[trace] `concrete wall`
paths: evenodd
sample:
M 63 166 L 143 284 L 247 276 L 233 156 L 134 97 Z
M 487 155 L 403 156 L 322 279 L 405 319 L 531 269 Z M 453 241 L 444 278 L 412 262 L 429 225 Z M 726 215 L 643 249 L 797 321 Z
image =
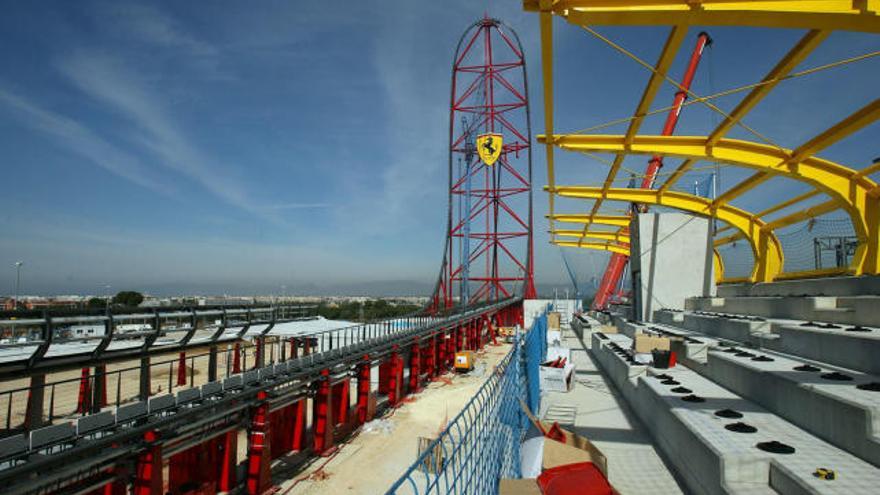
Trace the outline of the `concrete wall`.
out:
M 711 225 L 708 219 L 681 213 L 645 213 L 634 216 L 632 224 L 631 267 L 632 272 L 635 319 L 639 321 L 653 321 L 653 312 L 662 308 L 684 309 L 686 298 L 697 296 L 713 296 L 715 292 L 712 246 Z

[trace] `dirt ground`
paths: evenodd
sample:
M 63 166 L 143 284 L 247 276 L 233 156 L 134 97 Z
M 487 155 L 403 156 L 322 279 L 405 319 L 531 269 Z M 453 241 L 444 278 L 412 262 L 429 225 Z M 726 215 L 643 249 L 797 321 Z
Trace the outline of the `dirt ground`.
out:
M 293 478 L 275 481 L 279 486 L 279 494 L 369 494 L 384 493 L 405 471 L 417 458 L 419 437 L 435 438 L 475 394 L 510 348 L 508 344 L 496 346 L 489 346 L 477 357 L 477 368 L 486 367 L 479 377 L 475 372 L 468 375 L 449 375 L 428 385 L 423 391 L 407 398 L 403 405 L 392 411 L 387 412 L 382 418 L 391 423 L 390 431 L 361 432 L 342 445 L 335 454 L 327 458 L 319 458 Z

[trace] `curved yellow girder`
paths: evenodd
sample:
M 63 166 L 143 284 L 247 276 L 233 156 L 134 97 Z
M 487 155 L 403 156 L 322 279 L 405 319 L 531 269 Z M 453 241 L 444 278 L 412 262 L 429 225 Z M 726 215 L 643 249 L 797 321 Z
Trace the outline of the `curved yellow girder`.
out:
M 597 224 L 608 225 L 622 227 L 629 227 L 631 220 L 631 216 L 618 215 L 600 215 L 578 214 L 556 214 L 545 216 L 549 219 L 564 223 Z
M 612 242 L 606 242 L 602 243 L 596 242 L 586 242 L 582 243 L 575 241 L 562 241 L 556 240 L 551 243 L 565 247 L 575 247 L 587 249 L 601 250 L 626 255 L 630 255 L 630 250 L 628 245 L 622 245 Z
M 611 152 L 685 157 L 727 163 L 760 170 L 753 178 L 742 183 L 741 192 L 755 186 L 770 177 L 777 175 L 805 182 L 824 192 L 839 204 L 848 213 L 860 245 L 853 257 L 851 269 L 857 276 L 863 273 L 880 274 L 880 201 L 876 192 L 877 184 L 869 178 L 856 171 L 831 161 L 775 147 L 747 141 L 723 138 L 710 145 L 708 136 L 634 136 L 626 144 L 626 135 L 554 135 L 552 141 L 556 146 L 574 151 Z M 728 191 L 713 204 L 714 209 L 725 205 L 723 198 Z M 544 136 L 538 136 L 539 141 L 545 142 Z M 665 190 L 665 196 L 672 193 Z
M 557 186 L 553 192 L 559 196 L 586 199 L 596 199 L 603 198 L 608 200 L 660 205 L 690 212 L 701 216 L 717 218 L 730 224 L 743 233 L 751 246 L 756 264 L 749 278 L 751 281 L 770 282 L 781 271 L 783 264 L 783 254 L 778 238 L 771 232 L 763 228 L 766 224 L 760 219 L 742 210 L 727 204 L 714 205 L 710 200 L 694 195 L 673 191 L 662 193 L 658 190 L 648 189 L 613 188 L 605 190 L 600 187 L 568 186 Z
M 579 230 L 573 230 L 560 229 L 550 232 L 556 235 L 564 237 L 586 238 L 613 241 L 624 244 L 630 244 L 630 237 L 628 233 L 609 231 L 599 231 L 589 230 L 585 231 Z

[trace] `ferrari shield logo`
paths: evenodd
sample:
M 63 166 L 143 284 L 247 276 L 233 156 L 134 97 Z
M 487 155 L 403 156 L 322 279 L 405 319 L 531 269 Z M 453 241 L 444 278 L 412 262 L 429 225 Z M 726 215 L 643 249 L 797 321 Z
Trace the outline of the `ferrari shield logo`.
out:
M 502 134 L 493 133 L 479 135 L 476 140 L 476 143 L 480 159 L 488 166 L 492 166 L 499 158 L 502 148 Z

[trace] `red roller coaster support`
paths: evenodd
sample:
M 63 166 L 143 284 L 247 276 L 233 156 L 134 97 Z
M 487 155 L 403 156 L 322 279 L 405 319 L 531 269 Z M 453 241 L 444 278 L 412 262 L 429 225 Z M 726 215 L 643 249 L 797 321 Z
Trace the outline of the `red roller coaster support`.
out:
M 430 337 L 426 346 L 422 348 L 422 353 L 424 356 L 424 366 L 426 373 L 427 380 L 432 380 L 435 376 L 437 371 L 436 368 L 436 344 L 437 336 L 435 335 Z
M 219 471 L 218 490 L 222 492 L 231 492 L 237 483 L 236 468 L 237 470 L 238 430 L 231 430 L 224 434 L 222 438 L 222 450 Z
M 704 48 L 711 43 L 711 39 L 707 33 L 701 32 L 698 37 L 696 45 L 691 55 L 684 77 L 680 83 L 682 88 L 675 95 L 674 101 L 666 120 L 661 135 L 668 136 L 673 134 L 678 121 L 683 104 L 687 98 L 687 94 L 700 61 Z M 607 308 L 611 298 L 619 284 L 629 257 L 618 253 L 613 253 L 610 259 L 592 304 L 592 310 L 603 310 Z M 649 162 L 641 185 L 641 189 L 648 189 L 653 187 L 657 172 L 663 167 L 662 156 L 656 155 Z
M 417 393 L 420 389 L 420 374 L 421 370 L 420 367 L 421 363 L 420 354 L 420 345 L 418 341 L 415 341 L 412 345 L 410 350 L 409 377 L 409 382 L 408 393 Z
M 357 398 L 356 414 L 357 418 L 357 424 L 360 425 L 372 420 L 370 412 L 371 373 L 372 364 L 368 355 L 364 355 L 363 362 L 358 365 Z
M 236 342 L 234 346 L 233 355 L 233 360 L 232 373 L 236 374 L 241 372 L 241 347 L 239 342 Z
M 177 376 L 177 386 L 185 386 L 187 382 L 186 356 L 186 352 L 180 352 L 179 354 Z
M 249 495 L 262 495 L 272 488 L 270 473 L 271 449 L 269 438 L 270 431 L 268 395 L 262 390 L 257 393 L 257 398 L 260 402 L 254 409 L 248 436 L 248 457 L 246 490 Z
M 81 377 L 79 385 L 79 390 L 76 413 L 86 413 L 90 412 L 91 391 L 90 382 L 90 368 L 84 367 L 81 371 Z
M 452 87 L 450 109 L 448 209 L 447 232 L 441 269 L 429 309 L 435 312 L 455 306 L 505 298 L 517 293 L 528 298 L 535 298 L 532 240 L 531 135 L 525 61 L 518 35 L 500 20 L 485 17 L 474 23 L 464 32 L 457 47 L 452 68 Z M 491 134 L 500 147 L 488 145 L 497 159 L 491 164 L 478 156 L 477 137 Z
M 333 385 L 332 390 L 333 417 L 335 421 L 335 426 L 347 425 L 349 420 L 350 396 L 350 380 L 347 378 Z
M 328 369 L 323 369 L 321 373 L 320 379 L 318 380 L 316 393 L 313 399 L 313 448 L 314 452 L 319 455 L 325 455 L 329 453 L 333 447 L 333 424 L 332 391 L 330 380 L 330 373 Z
M 155 431 L 149 431 L 144 434 L 144 439 L 148 446 L 147 450 L 139 456 L 136 468 L 136 475 L 133 484 L 133 495 L 163 495 L 163 463 L 161 451 L 161 447 L 157 442 L 158 437 Z
M 448 369 L 448 362 L 447 355 L 449 348 L 449 338 L 446 331 L 442 331 L 438 336 L 437 367 L 437 374 L 440 375 L 444 374 Z

